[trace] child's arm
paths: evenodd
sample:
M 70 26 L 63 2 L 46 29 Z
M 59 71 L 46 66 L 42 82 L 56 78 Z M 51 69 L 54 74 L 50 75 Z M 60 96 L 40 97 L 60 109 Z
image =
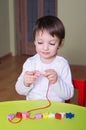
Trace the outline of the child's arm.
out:
M 72 83 L 72 79 L 70 70 L 69 65 L 66 64 L 60 75 L 58 75 L 58 78 L 56 83 L 54 84 L 52 84 L 53 91 L 61 98 L 64 100 L 67 100 L 73 97 L 74 93 L 74 88 Z
M 48 79 L 51 83 L 52 89 L 56 94 L 57 95 L 64 100 L 70 99 L 73 95 L 74 93 L 74 88 L 72 83 L 71 74 L 70 70 L 69 65 L 66 65 L 62 71 L 60 75 L 58 75 L 56 71 L 52 69 L 49 69 L 45 71 L 44 75 L 47 79 L 48 77 Z
M 33 88 L 33 84 L 31 84 L 31 81 L 28 81 L 28 76 L 29 74 L 28 74 L 28 71 L 32 71 L 32 65 L 29 59 L 26 60 L 26 62 L 23 64 L 23 68 L 21 73 L 16 82 L 16 80 L 15 89 L 16 89 L 17 93 L 21 95 L 27 95 L 28 93 Z M 30 78 L 32 72 L 31 72 L 29 78 Z M 28 87 L 30 85 L 30 87 Z M 30 79 L 29 79 L 30 80 Z M 31 84 L 31 85 L 30 84 Z

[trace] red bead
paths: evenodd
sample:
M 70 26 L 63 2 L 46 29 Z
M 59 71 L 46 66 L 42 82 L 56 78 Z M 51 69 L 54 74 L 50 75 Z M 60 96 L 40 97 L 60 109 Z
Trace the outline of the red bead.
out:
M 55 115 L 56 120 L 57 119 L 61 119 L 61 114 L 57 113 Z
M 16 118 L 22 118 L 22 113 L 21 112 L 17 112 L 16 114 Z

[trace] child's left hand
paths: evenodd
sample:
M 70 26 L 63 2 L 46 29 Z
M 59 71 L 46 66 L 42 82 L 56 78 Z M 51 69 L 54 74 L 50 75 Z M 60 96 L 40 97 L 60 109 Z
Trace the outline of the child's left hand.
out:
M 53 69 L 49 69 L 45 70 L 45 73 L 43 74 L 47 79 L 48 77 L 48 79 L 52 84 L 56 83 L 56 82 L 58 78 L 57 72 Z

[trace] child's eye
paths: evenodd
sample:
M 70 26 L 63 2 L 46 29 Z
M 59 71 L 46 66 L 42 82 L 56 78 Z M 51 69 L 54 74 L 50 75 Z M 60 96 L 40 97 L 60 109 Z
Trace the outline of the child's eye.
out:
M 42 42 L 38 42 L 38 44 L 44 44 Z
M 54 46 L 56 44 L 54 43 L 50 43 L 50 45 Z

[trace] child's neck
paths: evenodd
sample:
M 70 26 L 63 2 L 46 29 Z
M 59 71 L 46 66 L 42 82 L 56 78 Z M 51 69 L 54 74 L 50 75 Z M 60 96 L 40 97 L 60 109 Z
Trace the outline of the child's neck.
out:
M 49 64 L 54 61 L 54 59 L 57 57 L 55 56 L 48 59 L 49 58 L 41 58 L 40 56 L 40 60 L 45 64 Z

